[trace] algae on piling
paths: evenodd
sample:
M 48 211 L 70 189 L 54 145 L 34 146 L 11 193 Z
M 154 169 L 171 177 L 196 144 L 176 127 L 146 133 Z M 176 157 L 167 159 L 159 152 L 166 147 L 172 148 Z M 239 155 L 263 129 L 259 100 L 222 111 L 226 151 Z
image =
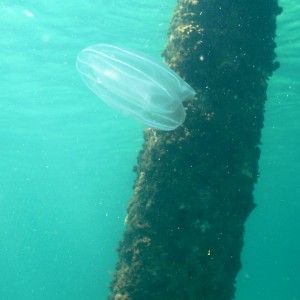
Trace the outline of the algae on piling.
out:
M 168 33 L 169 41 L 163 54 L 168 65 L 172 68 L 198 92 L 194 100 L 186 103 L 187 115 L 185 123 L 174 131 L 164 132 L 148 129 L 144 131 L 145 142 L 139 155 L 136 170 L 137 175 L 132 198 L 129 203 L 126 228 L 118 249 L 119 259 L 111 288 L 110 300 L 184 299 L 197 300 L 228 300 L 234 298 L 236 276 L 241 267 L 240 254 L 243 246 L 244 226 L 248 216 L 254 208 L 253 189 L 259 175 L 258 162 L 260 155 L 259 147 L 264 118 L 264 110 L 268 79 L 280 64 L 274 61 L 276 17 L 281 11 L 276 0 L 233 1 L 225 0 L 179 0 Z

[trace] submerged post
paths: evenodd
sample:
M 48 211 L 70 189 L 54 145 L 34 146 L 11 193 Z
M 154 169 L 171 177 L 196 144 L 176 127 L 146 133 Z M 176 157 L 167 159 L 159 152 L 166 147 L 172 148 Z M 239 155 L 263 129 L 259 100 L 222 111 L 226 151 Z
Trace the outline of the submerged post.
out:
M 241 267 L 240 255 L 243 244 L 244 226 L 246 219 L 255 206 L 253 199 L 253 191 L 258 175 L 259 150 L 268 78 L 279 65 L 274 60 L 276 17 L 281 12 L 276 0 L 179 0 L 169 31 L 169 41 L 163 54 L 168 65 L 181 75 L 198 92 L 194 100 L 186 103 L 187 115 L 185 123 L 174 131 L 165 132 L 149 129 L 145 131 L 145 140 L 136 169 L 137 176 L 133 196 L 129 203 L 126 228 L 118 250 L 119 259 L 112 284 L 109 299 L 146 300 L 186 299 L 193 300 L 226 300 L 234 298 L 236 276 Z

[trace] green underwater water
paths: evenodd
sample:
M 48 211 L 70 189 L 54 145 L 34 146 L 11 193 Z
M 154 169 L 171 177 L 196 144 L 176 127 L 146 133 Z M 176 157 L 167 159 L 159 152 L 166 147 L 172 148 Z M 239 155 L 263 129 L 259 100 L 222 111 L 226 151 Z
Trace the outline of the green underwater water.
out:
M 176 0 L 155 1 L 122 0 L 89 0 L 82 2 L 49 0 L 45 1 L 0 1 L 0 300 L 53 300 L 90 300 L 106 298 L 116 259 L 116 248 L 124 227 L 125 209 L 132 192 L 134 177 L 132 170 L 143 141 L 143 126 L 135 121 L 118 114 L 104 104 L 84 86 L 75 68 L 76 55 L 83 48 L 94 43 L 110 43 L 132 48 L 159 58 L 166 42 L 167 29 Z M 258 205 L 247 222 L 244 250 L 242 254 L 243 268 L 238 276 L 236 300 L 295 300 L 300 299 L 300 223 L 299 219 L 300 203 L 300 84 L 299 80 L 300 60 L 300 3 L 296 0 L 281 0 L 284 12 L 278 19 L 278 59 L 281 65 L 270 80 L 262 142 L 262 154 L 260 162 L 260 177 L 255 192 L 255 199 Z

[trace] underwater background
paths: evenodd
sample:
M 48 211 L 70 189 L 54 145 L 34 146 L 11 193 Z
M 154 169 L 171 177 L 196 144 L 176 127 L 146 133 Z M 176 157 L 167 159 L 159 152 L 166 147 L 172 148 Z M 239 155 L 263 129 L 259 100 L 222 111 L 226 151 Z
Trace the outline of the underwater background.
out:
M 76 57 L 79 51 L 89 45 L 99 43 L 115 44 L 143 52 L 159 59 L 167 40 L 167 30 L 177 1 L 113 0 L 89 0 L 82 2 L 49 0 L 7 1 L 0 0 L 0 300 L 35 300 L 39 299 L 82 300 L 106 299 L 117 257 L 116 249 L 123 232 L 127 203 L 131 196 L 135 175 L 132 170 L 143 141 L 143 126 L 132 119 L 120 115 L 107 106 L 85 87 L 75 67 Z M 298 0 L 282 0 L 283 14 L 278 17 L 277 46 L 276 50 L 281 66 L 270 79 L 261 148 L 260 177 L 255 189 L 255 200 L 258 206 L 250 216 L 246 225 L 245 244 L 242 254 L 243 267 L 237 279 L 236 299 L 241 300 L 300 300 L 300 158 L 300 84 L 299 80 L 300 62 L 300 4 Z

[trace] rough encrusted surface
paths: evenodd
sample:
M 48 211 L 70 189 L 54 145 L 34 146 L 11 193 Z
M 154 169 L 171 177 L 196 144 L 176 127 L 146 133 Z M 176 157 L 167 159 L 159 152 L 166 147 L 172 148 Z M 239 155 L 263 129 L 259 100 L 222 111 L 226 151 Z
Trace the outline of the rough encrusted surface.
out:
M 234 297 L 236 276 L 241 267 L 240 254 L 243 245 L 244 223 L 254 207 L 253 190 L 258 174 L 259 148 L 268 78 L 279 65 L 274 60 L 276 16 L 281 12 L 276 0 L 233 1 L 229 0 L 179 0 L 169 31 L 169 41 L 164 53 L 165 61 L 197 90 L 197 97 L 187 104 L 187 119 L 183 125 L 174 131 L 164 132 L 149 129 L 145 131 L 145 142 L 136 167 L 137 177 L 132 198 L 129 203 L 126 229 L 119 247 L 119 258 L 109 298 L 115 300 L 181 299 L 188 300 L 228 300 Z

